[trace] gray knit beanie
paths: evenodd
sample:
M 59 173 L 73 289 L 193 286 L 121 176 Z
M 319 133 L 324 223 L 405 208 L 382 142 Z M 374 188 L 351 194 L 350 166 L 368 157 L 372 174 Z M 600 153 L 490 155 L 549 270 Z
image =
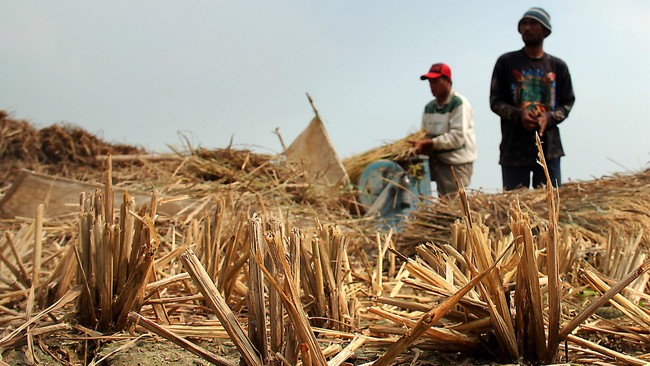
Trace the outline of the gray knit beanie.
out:
M 522 19 L 527 18 L 533 19 L 539 21 L 548 31 L 549 36 L 552 30 L 550 20 L 550 16 L 543 8 L 539 7 L 532 7 L 523 14 Z M 520 20 L 518 24 L 522 22 Z

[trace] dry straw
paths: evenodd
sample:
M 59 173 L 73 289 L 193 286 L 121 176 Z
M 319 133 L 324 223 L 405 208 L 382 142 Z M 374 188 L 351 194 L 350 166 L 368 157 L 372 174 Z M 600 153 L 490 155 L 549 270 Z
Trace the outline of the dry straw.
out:
M 241 357 L 251 364 L 341 364 L 355 351 L 360 360 L 389 364 L 413 347 L 429 352 L 474 351 L 486 354 L 485 337 L 489 338 L 495 362 L 607 362 L 623 364 L 647 364 L 648 324 L 648 245 L 650 172 L 566 184 L 558 190 L 530 190 L 491 195 L 461 190 L 460 203 L 425 200 L 397 233 L 374 233 L 367 221 L 350 214 L 348 190 L 335 194 L 308 181 L 296 166 L 285 166 L 271 157 L 235 150 L 179 153 L 172 159 L 153 162 L 141 157 L 111 165 L 103 177 L 90 170 L 74 173 L 105 184 L 106 189 L 81 195 L 78 218 L 58 221 L 30 217 L 0 222 L 6 233 L 0 238 L 0 325 L 4 333 L 0 345 L 4 351 L 53 341 L 59 336 L 112 340 L 117 330 L 150 331 L 216 363 L 213 350 L 202 351 L 183 340 L 227 338 L 238 345 L 224 362 L 234 363 Z M 148 204 L 137 208 L 128 194 L 113 204 L 111 186 L 139 190 L 157 188 Z M 178 195 L 190 195 L 197 203 L 176 217 L 164 217 L 156 208 Z M 615 308 L 622 316 L 613 322 L 597 315 L 605 307 Z M 614 351 L 614 340 L 638 353 Z M 414 256 L 406 258 L 403 249 L 411 247 Z M 129 320 L 138 320 L 139 327 L 128 328 Z M 41 242 L 41 254 L 37 255 L 37 236 Z

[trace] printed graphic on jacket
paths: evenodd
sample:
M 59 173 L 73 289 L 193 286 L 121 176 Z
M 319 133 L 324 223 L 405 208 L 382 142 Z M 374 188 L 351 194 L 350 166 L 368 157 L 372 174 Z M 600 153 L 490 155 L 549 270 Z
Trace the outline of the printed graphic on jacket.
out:
M 514 82 L 511 86 L 512 95 L 515 103 L 519 106 L 521 110 L 527 109 L 535 112 L 538 114 L 554 109 L 556 102 L 556 76 L 552 71 L 544 75 L 542 70 L 538 69 L 529 69 L 527 70 L 513 70 Z

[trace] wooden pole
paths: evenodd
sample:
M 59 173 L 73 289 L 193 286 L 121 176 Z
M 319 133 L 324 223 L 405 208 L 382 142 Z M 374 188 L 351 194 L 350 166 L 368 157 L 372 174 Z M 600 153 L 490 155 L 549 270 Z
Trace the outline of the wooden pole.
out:
M 307 97 L 312 108 L 316 116 L 316 117 L 320 119 L 319 113 L 316 107 L 315 106 L 314 102 L 311 96 L 307 93 L 306 92 Z

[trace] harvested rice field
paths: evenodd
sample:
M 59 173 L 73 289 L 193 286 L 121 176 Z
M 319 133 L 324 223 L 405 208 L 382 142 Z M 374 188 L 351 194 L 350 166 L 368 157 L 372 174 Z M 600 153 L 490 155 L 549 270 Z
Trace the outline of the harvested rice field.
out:
M 190 147 L 167 154 L 150 154 L 140 148 L 107 143 L 76 126 L 56 125 L 39 130 L 2 112 L 0 118 L 1 209 L 0 264 L 0 365 L 445 365 L 562 364 L 643 365 L 650 363 L 650 170 L 566 184 L 557 190 L 541 189 L 489 194 L 459 188 L 459 196 L 449 202 L 427 197 L 394 228 L 378 225 L 378 218 L 365 216 L 354 184 L 328 185 L 315 181 L 302 164 L 276 156 L 229 148 L 210 150 Z M 403 140 L 342 161 L 353 183 L 368 162 L 408 154 Z M 25 175 L 53 178 L 49 189 L 42 200 L 16 189 Z M 61 204 L 54 183 L 81 188 L 72 203 Z

